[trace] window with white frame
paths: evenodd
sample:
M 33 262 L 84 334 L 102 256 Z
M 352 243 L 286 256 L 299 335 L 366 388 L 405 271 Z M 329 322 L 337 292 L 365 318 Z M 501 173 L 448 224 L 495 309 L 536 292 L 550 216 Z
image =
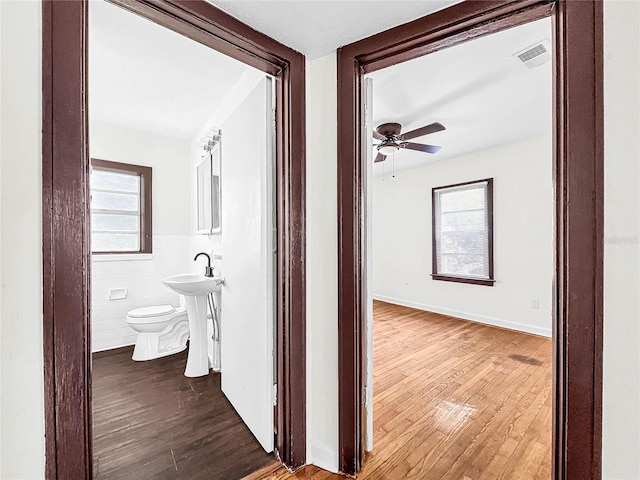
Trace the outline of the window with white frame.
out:
M 95 159 L 92 159 L 90 180 L 91 198 L 91 239 L 92 253 L 97 254 L 152 253 L 151 209 L 151 190 L 152 168 L 147 167 Z
M 432 243 L 433 279 L 492 286 L 494 282 L 493 273 L 493 178 L 439 187 L 432 189 Z

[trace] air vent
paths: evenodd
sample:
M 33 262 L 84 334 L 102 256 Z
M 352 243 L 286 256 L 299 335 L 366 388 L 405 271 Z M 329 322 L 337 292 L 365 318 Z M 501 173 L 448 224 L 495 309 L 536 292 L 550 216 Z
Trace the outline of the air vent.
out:
M 519 63 L 524 64 L 527 68 L 531 69 L 541 65 L 547 62 L 551 59 L 551 47 L 548 38 L 541 41 L 528 47 L 527 48 L 516 53 L 511 57 Z

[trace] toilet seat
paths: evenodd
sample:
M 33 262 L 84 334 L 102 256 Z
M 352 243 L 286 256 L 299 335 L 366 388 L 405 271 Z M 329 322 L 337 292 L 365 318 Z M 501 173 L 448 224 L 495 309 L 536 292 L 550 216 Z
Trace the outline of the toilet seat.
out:
M 186 309 L 180 307 L 178 308 L 168 305 L 154 305 L 135 309 L 128 312 L 126 322 L 131 325 L 149 325 L 169 322 L 172 318 L 186 314 Z
M 175 312 L 177 310 L 170 305 L 155 305 L 153 306 L 148 306 L 135 309 L 128 312 L 128 316 L 133 318 L 158 317 L 168 315 Z

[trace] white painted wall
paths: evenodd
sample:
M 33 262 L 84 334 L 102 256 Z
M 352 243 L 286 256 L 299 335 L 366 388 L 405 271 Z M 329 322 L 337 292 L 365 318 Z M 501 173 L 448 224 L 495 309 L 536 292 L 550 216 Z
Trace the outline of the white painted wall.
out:
M 190 193 L 190 144 L 188 140 L 179 139 L 96 121 L 90 123 L 90 155 L 95 158 L 152 167 L 152 207 L 153 253 L 149 255 L 93 255 L 92 260 L 92 352 L 135 344 L 136 332 L 126 324 L 126 314 L 131 309 L 148 305 L 169 304 L 177 306 L 179 302 L 178 295 L 163 285 L 160 280 L 168 276 L 187 272 L 189 268 L 188 255 L 190 226 L 188 214 L 191 210 Z M 108 300 L 109 288 L 127 288 L 127 298 L 119 300 Z
M 373 198 L 373 292 L 376 299 L 484 323 L 551 337 L 553 257 L 553 217 L 552 148 L 550 134 L 453 158 L 429 163 L 421 167 L 397 171 L 393 177 L 389 167 L 386 174 L 374 178 Z M 431 188 L 493 177 L 494 223 L 494 275 L 496 282 L 493 287 L 432 280 L 432 229 Z M 531 302 L 534 298 L 539 300 L 539 309 L 531 309 Z M 399 154 L 395 162 L 402 162 Z
M 152 207 L 153 235 L 190 235 L 190 217 L 187 213 L 191 208 L 190 191 L 190 164 L 189 159 L 190 141 L 96 121 L 91 121 L 90 126 L 90 157 L 119 162 L 153 167 L 153 188 Z
M 0 436 L 0 479 L 40 479 L 44 477 L 44 409 L 42 311 L 42 244 L 41 221 L 42 176 L 41 129 L 42 125 L 41 48 L 41 2 L 11 2 L 1 1 L 0 6 L 0 117 L 0 219 L 0 263 L 2 267 L 0 282 L 1 302 L 0 311 L 0 373 L 0 413 L 2 421 Z
M 640 243 L 640 177 L 640 1 L 606 1 L 604 5 L 604 31 L 605 49 L 604 68 L 605 108 L 605 192 L 604 299 L 603 435 L 603 479 L 608 480 L 640 480 Z
M 337 344 L 338 332 L 337 323 L 338 301 L 337 274 L 337 185 L 336 152 L 337 147 L 336 56 L 332 54 L 307 63 L 307 117 L 306 216 L 307 234 L 306 256 L 307 282 L 306 286 L 307 344 L 307 461 L 334 472 L 338 470 L 338 383 Z
M 0 281 L 2 278 L 2 210 L 0 206 Z M 1 325 L 2 311 L 1 307 L 2 303 L 2 289 L 0 284 L 0 360 L 2 357 L 2 330 Z M 0 401 L 0 473 L 1 475 L 2 457 L 1 439 L 2 425 L 2 416 L 1 399 Z M 0 55 L 2 52 L 2 9 L 0 9 Z M 0 106 L 3 92 L 1 80 L 2 78 L 2 62 L 0 62 Z M 0 166 L 0 200 L 2 197 L 2 169 Z M 2 114 L 0 111 L 0 132 L 2 132 Z M 0 366 L 0 385 L 2 385 L 2 369 Z M 0 145 L 0 157 L 2 156 L 1 143 Z
M 44 445 L 41 248 L 41 7 L 39 2 L 0 2 L 0 90 L 1 114 L 0 255 L 2 304 L 0 308 L 1 393 L 0 479 L 39 479 L 44 477 Z M 636 2 L 607 0 L 605 4 L 605 180 L 607 184 L 605 195 L 605 304 L 603 469 L 605 480 L 635 480 L 639 479 L 640 383 L 638 355 L 640 348 L 638 295 L 640 290 L 637 274 L 639 253 L 638 235 L 639 213 L 637 193 L 640 187 L 637 165 L 639 156 L 637 137 L 640 130 L 638 89 L 640 60 L 640 13 Z M 308 235 L 308 297 L 314 306 L 308 324 L 309 336 L 313 335 L 308 378 L 309 399 L 312 406 L 309 441 L 326 438 L 327 454 L 337 462 L 337 414 L 337 334 L 337 299 L 335 226 L 336 149 L 322 142 L 335 142 L 335 113 L 320 113 L 335 108 L 335 58 L 328 56 L 309 64 L 308 101 L 316 105 L 308 116 L 308 167 L 307 188 L 317 193 L 307 196 L 308 228 L 315 235 Z M 325 437 L 320 434 L 324 423 L 329 431 Z M 324 404 L 324 386 L 331 389 Z M 330 123 L 322 124 L 320 117 L 331 119 Z

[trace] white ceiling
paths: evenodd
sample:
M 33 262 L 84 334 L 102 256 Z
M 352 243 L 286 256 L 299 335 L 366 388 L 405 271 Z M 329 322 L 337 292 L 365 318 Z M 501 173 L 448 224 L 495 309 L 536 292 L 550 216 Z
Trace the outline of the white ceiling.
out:
M 209 117 L 241 75 L 249 67 L 196 42 L 113 5 L 100 1 L 91 1 L 89 7 L 89 110 L 91 119 L 179 138 L 190 139 Z
M 551 130 L 551 63 L 529 70 L 512 59 L 512 54 L 550 36 L 550 21 L 546 19 L 472 41 L 373 73 L 374 83 L 374 126 L 387 121 L 400 122 L 404 132 L 435 121 L 443 123 L 448 130 L 413 141 L 443 145 L 442 150 L 435 155 L 403 150 L 396 155 L 396 170 L 456 156 L 472 151 L 539 135 Z M 89 94 L 91 119 L 181 138 L 191 138 L 220 103 L 232 86 L 248 67 L 211 49 L 103 1 L 91 1 L 90 6 L 90 63 Z M 240 19 L 313 59 L 335 50 L 339 46 L 454 4 L 458 0 L 424 1 L 354 1 L 208 0 Z M 382 171 L 382 164 L 376 164 L 375 173 Z
M 342 46 L 421 17 L 462 1 L 460 0 L 299 0 L 207 0 L 211 3 L 259 31 L 304 54 L 308 60 L 313 60 L 330 53 Z
M 530 70 L 510 56 L 541 40 L 551 38 L 551 19 L 544 19 L 478 39 L 369 74 L 374 83 L 373 126 L 388 122 L 402 123 L 404 132 L 438 121 L 445 126 L 447 130 L 411 140 L 415 142 L 439 145 L 443 148 L 434 155 L 401 149 L 395 156 L 395 171 L 468 153 L 549 133 L 552 127 L 552 70 L 551 61 Z M 388 161 L 374 164 L 374 174 L 391 171 L 391 156 Z

